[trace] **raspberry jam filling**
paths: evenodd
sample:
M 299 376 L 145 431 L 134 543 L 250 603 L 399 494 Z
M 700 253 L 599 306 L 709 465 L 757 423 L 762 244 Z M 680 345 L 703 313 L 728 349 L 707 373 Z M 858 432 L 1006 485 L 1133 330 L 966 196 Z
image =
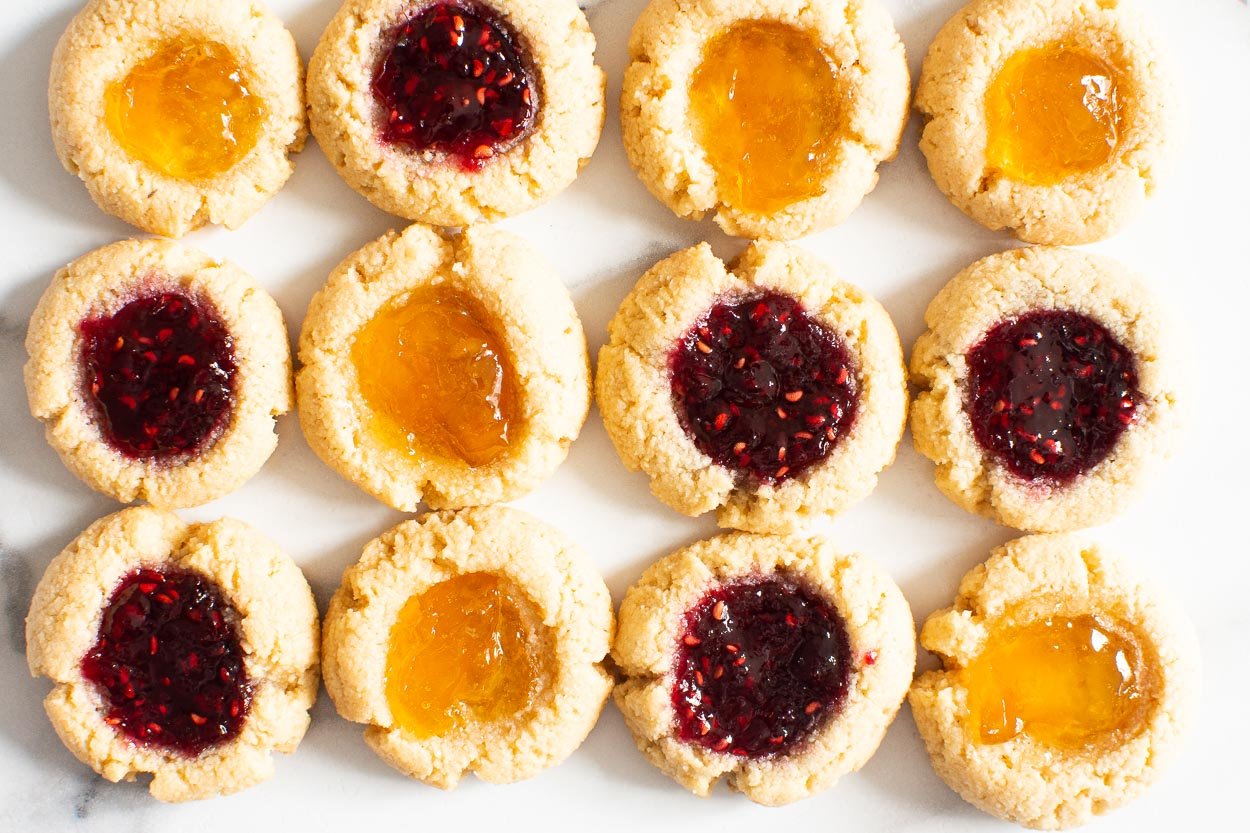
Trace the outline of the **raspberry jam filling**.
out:
M 527 135 L 534 122 L 538 104 L 535 76 L 517 36 L 505 20 L 490 9 L 470 3 L 436 3 L 420 9 L 384 36 L 383 56 L 373 77 L 372 91 L 381 113 L 381 141 L 418 152 L 436 151 L 454 156 L 466 169 L 474 170 Z
M 840 338 L 810 317 L 795 299 L 774 292 L 712 306 L 706 316 L 683 336 L 669 358 L 671 386 L 678 417 L 699 450 L 724 467 L 772 484 L 796 475 L 827 456 L 853 424 L 857 410 L 859 385 L 850 355 Z
M 1073 311 L 1038 310 L 994 326 L 967 355 L 968 379 L 964 405 L 977 441 L 1013 473 L 1023 479 L 1063 484 L 1086 472 L 1106 458 L 1127 426 L 1133 421 L 1140 403 L 1134 355 L 1095 320 Z
M 207 304 L 174 290 L 140 296 L 111 315 L 85 320 L 80 325 L 82 370 L 86 397 L 105 438 L 120 453 L 134 459 L 161 461 L 192 455 L 211 444 L 224 428 L 231 413 L 236 366 L 231 335 Z
M 124 577 L 104 610 L 96 642 L 81 662 L 82 675 L 95 685 L 106 705 L 106 721 L 133 740 L 192 756 L 237 736 L 247 718 L 252 691 L 243 661 L 243 651 L 233 621 L 237 616 L 213 583 L 195 573 L 161 569 L 139 569 Z
M 813 592 L 787 577 L 741 579 L 715 588 L 686 613 L 675 664 L 676 681 L 672 691 L 678 738 L 713 750 L 746 757 L 759 757 L 785 751 L 807 739 L 822 723 L 838 712 L 848 692 L 852 670 L 849 641 L 844 621 L 833 606 Z

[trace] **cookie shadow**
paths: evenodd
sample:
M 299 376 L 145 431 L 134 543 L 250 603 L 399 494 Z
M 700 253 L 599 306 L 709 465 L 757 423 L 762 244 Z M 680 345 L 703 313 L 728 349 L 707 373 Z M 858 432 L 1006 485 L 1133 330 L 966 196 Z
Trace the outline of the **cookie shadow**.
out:
M 52 687 L 48 680 L 31 676 L 26 658 L 25 621 L 35 588 L 47 564 L 86 526 L 106 512 L 89 503 L 68 506 L 56 523 L 48 525 L 53 529 L 35 542 L 17 549 L 6 541 L 0 542 L 0 595 L 3 617 L 0 621 L 0 676 L 6 683 L 5 709 L 0 710 L 0 736 L 23 751 L 28 765 L 32 763 L 40 772 L 53 773 L 54 788 L 58 793 L 67 791 L 65 781 L 74 782 L 68 791 L 78 792 L 82 787 L 83 776 L 96 780 L 59 741 L 40 704 Z
M 937 823 L 942 829 L 975 830 L 1002 829 L 1002 823 L 980 812 L 965 802 L 940 779 L 928 764 L 928 756 L 911 715 L 909 706 L 905 703 L 872 759 L 854 777 L 857 784 L 875 795 L 872 804 L 876 818 L 875 830 L 909 829 L 912 825 Z
M 85 225 L 108 231 L 113 236 L 124 236 L 130 227 L 101 213 L 77 178 L 65 171 L 54 150 L 48 116 L 47 81 L 55 45 L 74 13 L 68 10 L 50 16 L 13 41 L 16 46 L 0 55 L 0 99 L 5 102 L 9 116 L 0 122 L 0 177 L 12 187 L 24 205 L 37 208 L 62 225 Z
M 24 342 L 29 318 L 56 267 L 50 267 L 27 279 L 15 281 L 11 290 L 0 298 L 0 436 L 4 437 L 0 466 L 12 472 L 14 481 L 23 484 L 22 489 L 28 496 L 46 491 L 58 494 L 86 491 L 86 487 L 64 467 L 54 450 L 46 442 L 42 425 L 30 414 L 22 370 L 27 359 Z M 17 511 L 20 504 L 7 507 L 6 515 Z

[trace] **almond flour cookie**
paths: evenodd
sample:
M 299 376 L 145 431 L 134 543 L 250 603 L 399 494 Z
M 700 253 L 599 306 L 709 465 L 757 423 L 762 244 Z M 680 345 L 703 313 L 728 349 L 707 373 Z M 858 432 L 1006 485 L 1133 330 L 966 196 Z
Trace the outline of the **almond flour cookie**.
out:
M 569 294 L 546 261 L 518 237 L 487 227 L 472 227 L 452 239 L 420 224 L 399 233 L 391 232 L 345 259 L 310 303 L 300 340 L 301 367 L 297 380 L 301 424 L 310 446 L 328 465 L 378 499 L 402 511 L 414 511 L 422 500 L 435 509 L 502 502 L 521 496 L 549 476 L 563 460 L 586 418 L 590 397 L 589 364 L 584 333 Z
M 306 731 L 318 686 L 318 616 L 313 596 L 297 565 L 262 534 L 232 518 L 187 525 L 170 512 L 137 506 L 96 521 L 52 561 L 36 589 L 27 620 L 27 656 L 32 675 L 49 677 L 56 685 L 43 704 L 59 737 L 74 755 L 111 782 L 151 775 L 150 794 L 163 801 L 185 801 L 236 792 L 267 780 L 273 773 L 272 752 L 293 752 Z
M 805 798 L 832 786 L 842 775 L 859 769 L 876 751 L 910 684 L 915 662 L 914 628 L 908 604 L 891 578 L 862 556 L 841 554 L 820 539 L 731 533 L 697 543 L 654 563 L 625 595 L 612 655 L 625 677 L 613 693 L 639 748 L 654 765 L 695 794 L 706 796 L 721 777 L 756 803 L 776 806 Z
M 912 431 L 917 450 L 937 464 L 936 481 L 941 491 L 964 508 L 1016 528 L 1033 531 L 1065 531 L 1103 523 L 1123 509 L 1172 449 L 1180 423 L 1180 380 L 1172 331 L 1161 309 L 1133 275 L 1112 259 L 1062 249 L 1037 247 L 994 254 L 967 267 L 940 291 L 925 313 L 929 330 L 918 339 L 911 357 L 912 378 L 920 389 L 912 410 Z
M 325 685 L 341 716 L 366 725 L 364 739 L 386 763 L 411 777 L 444 789 L 454 788 L 468 770 L 489 783 L 508 783 L 528 778 L 563 761 L 580 745 L 595 723 L 613 683 L 603 665 L 614 629 L 611 601 L 605 585 L 581 550 L 560 532 L 522 512 L 505 507 L 482 507 L 427 515 L 400 524 L 368 544 L 359 562 L 347 570 L 326 614 L 324 640 Z
M 693 516 L 715 509 L 719 525 L 759 532 L 789 532 L 814 517 L 831 516 L 872 492 L 879 472 L 893 460 L 906 418 L 907 390 L 898 336 L 884 308 L 859 289 L 838 279 L 829 266 L 793 245 L 756 241 L 728 269 L 705 243 L 672 255 L 647 272 L 624 301 L 610 325 L 610 341 L 598 356 L 597 399 L 610 436 L 627 468 L 646 472 L 656 497 L 679 512 Z
M 791 239 L 842 222 L 877 183 L 877 165 L 895 156 L 908 109 L 909 79 L 903 47 L 888 15 L 875 0 L 832 0 L 815 4 L 798 0 L 652 0 L 633 28 L 621 100 L 622 133 L 628 158 L 647 188 L 679 216 L 699 219 L 710 211 L 727 234 L 758 238 Z
M 923 626 L 920 643 L 942 659 L 942 670 L 923 673 L 912 686 L 908 701 L 937 773 L 968 802 L 993 815 L 1034 829 L 1074 828 L 1141 795 L 1175 754 L 1195 708 L 1198 683 L 1197 643 L 1190 623 L 1150 587 L 1131 575 L 1103 547 L 1070 535 L 1035 535 L 1010 541 L 964 577 L 953 607 L 934 613 Z
M 973 0 L 943 25 L 925 58 L 915 105 L 927 120 L 920 143 L 936 184 L 959 209 L 990 229 L 1007 228 L 1024 241 L 1072 245 L 1098 240 L 1115 233 L 1133 217 L 1167 171 L 1175 142 L 1177 93 L 1160 47 L 1132 4 L 1115 0 Z
M 84 181 L 93 199 L 105 211 L 147 231 L 177 237 L 209 223 L 235 228 L 243 223 L 283 186 L 294 167 L 289 155 L 302 149 L 306 133 L 302 64 L 289 31 L 258 2 L 251 0 L 91 0 L 70 23 L 54 53 L 49 90 L 49 106 L 54 144 L 64 167 Z
M 535 207 L 570 185 L 597 145 L 604 118 L 604 73 L 594 62 L 595 39 L 575 0 L 436 0 L 347 0 L 322 36 L 309 65 L 308 92 L 313 133 L 344 180 L 382 210 L 410 219 L 453 227 L 494 220 Z
M 48 441 L 73 473 L 93 488 L 123 502 L 142 500 L 167 508 L 199 505 L 236 489 L 260 470 L 276 446 L 275 418 L 292 407 L 291 360 L 285 325 L 276 303 L 253 278 L 234 266 L 173 242 L 130 239 L 95 250 L 57 272 L 32 315 L 26 341 L 25 381 L 32 414 L 45 424 Z

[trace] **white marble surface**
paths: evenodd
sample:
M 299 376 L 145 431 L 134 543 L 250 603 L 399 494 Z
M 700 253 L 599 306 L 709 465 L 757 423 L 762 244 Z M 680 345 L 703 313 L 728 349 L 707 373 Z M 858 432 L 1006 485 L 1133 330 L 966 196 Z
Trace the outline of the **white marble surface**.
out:
M 78 2 L 6 0 L 0 8 L 0 309 L 0 676 L 0 830 L 27 833 L 67 830 L 462 829 L 756 829 L 767 824 L 802 830 L 951 831 L 1008 829 L 964 804 L 932 774 L 908 712 L 903 710 L 873 761 L 829 793 L 784 809 L 766 810 L 724 790 L 708 801 L 690 797 L 643 761 L 611 705 L 586 743 L 566 764 L 526 783 L 496 788 L 470 779 L 450 795 L 408 781 L 379 762 L 322 694 L 309 734 L 295 755 L 279 759 L 275 779 L 238 796 L 185 806 L 161 806 L 138 784 L 109 785 L 75 761 L 54 736 L 39 705 L 48 683 L 28 677 L 21 628 L 33 586 L 51 557 L 92 520 L 119 507 L 84 487 L 63 468 L 27 411 L 20 376 L 26 320 L 55 267 L 133 231 L 101 213 L 54 158 L 47 127 L 45 85 L 52 47 Z M 1185 451 L 1130 513 L 1099 531 L 1180 598 L 1200 630 L 1206 669 L 1202 715 L 1182 758 L 1148 796 L 1090 827 L 1102 831 L 1247 829 L 1241 796 L 1250 780 L 1250 719 L 1244 696 L 1250 685 L 1250 553 L 1242 520 L 1250 501 L 1245 352 L 1250 285 L 1245 243 L 1250 233 L 1250 9 L 1240 0 L 1146 1 L 1183 67 L 1191 130 L 1182 166 L 1147 213 L 1124 234 L 1097 247 L 1152 275 L 1157 289 L 1188 323 L 1198 400 Z M 705 238 L 725 257 L 741 248 L 711 225 L 677 221 L 636 182 L 624 159 L 613 105 L 599 151 L 573 188 L 548 205 L 504 224 L 529 238 L 557 264 L 577 301 L 593 349 L 601 345 L 610 314 L 642 271 L 661 256 Z M 883 168 L 881 184 L 845 225 L 802 242 L 883 300 L 908 346 L 920 332 L 922 309 L 940 286 L 965 263 L 1013 243 L 966 220 L 935 189 L 922 165 L 913 118 L 899 160 Z M 312 294 L 341 257 L 396 224 L 340 183 L 319 150 L 310 144 L 285 190 L 239 232 L 199 231 L 186 242 L 239 262 L 276 295 L 294 335 Z M 949 602 L 961 574 L 1012 533 L 956 509 L 932 487 L 930 466 L 905 441 L 875 494 L 830 527 L 835 541 L 878 558 L 901 584 L 918 619 Z M 403 518 L 336 477 L 307 450 L 293 416 L 280 421 L 281 446 L 261 474 L 234 495 L 185 515 L 198 519 L 231 514 L 256 525 L 290 551 L 305 570 L 323 605 L 364 542 Z M 564 529 L 593 553 L 617 599 L 648 563 L 676 547 L 713 533 L 712 522 L 679 517 L 650 498 L 644 479 L 622 469 L 595 412 L 558 475 L 519 504 Z M 626 53 L 627 31 L 646 0 L 602 0 L 590 13 L 615 103 Z M 889 1 L 915 71 L 935 30 L 961 0 Z M 308 55 L 339 0 L 271 0 Z

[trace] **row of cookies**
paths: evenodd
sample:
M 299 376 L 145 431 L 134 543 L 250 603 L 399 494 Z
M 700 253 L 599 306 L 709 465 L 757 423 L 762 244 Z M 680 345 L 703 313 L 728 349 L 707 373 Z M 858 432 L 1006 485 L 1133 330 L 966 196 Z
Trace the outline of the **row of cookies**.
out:
M 567 291 L 543 258 L 517 237 L 486 226 L 471 227 L 453 239 L 419 223 L 372 242 L 342 261 L 312 301 L 303 326 L 295 385 L 282 315 L 269 295 L 240 269 L 169 241 L 124 241 L 92 252 L 57 273 L 31 319 L 25 372 L 31 409 L 67 466 L 89 485 L 124 502 L 143 500 L 164 508 L 199 505 L 234 490 L 258 471 L 276 446 L 275 419 L 298 401 L 304 436 L 323 461 L 374 497 L 404 512 L 488 504 L 522 497 L 555 471 L 586 420 L 592 387 L 584 331 Z M 715 510 L 720 526 L 758 532 L 787 532 L 838 513 L 871 492 L 901 439 L 908 408 L 907 378 L 897 332 L 882 306 L 818 259 L 789 243 L 756 242 L 728 267 L 704 244 L 677 253 L 652 266 L 621 304 L 598 362 L 597 399 L 609 433 L 626 467 L 645 472 L 658 499 L 688 516 Z M 1141 282 L 1113 260 L 1041 246 L 992 255 L 964 269 L 934 298 L 911 358 L 912 379 L 920 389 L 910 413 L 916 447 L 937 464 L 937 485 L 958 504 L 1016 529 L 1059 532 L 1095 525 L 1121 512 L 1174 443 L 1184 401 L 1168 319 Z
M 348 0 L 327 28 L 306 74 L 290 32 L 256 0 L 91 0 L 70 23 L 55 49 L 49 88 L 49 104 L 55 149 L 67 170 L 79 176 L 100 208 L 149 232 L 178 237 L 209 223 L 239 227 L 286 183 L 310 126 L 327 155 L 351 185 L 386 211 L 445 225 L 463 225 L 526 210 L 568 187 L 596 147 L 603 121 L 604 74 L 594 63 L 594 37 L 574 0 L 498 1 L 489 4 L 400 0 Z
M 611 691 L 642 754 L 682 786 L 704 796 L 722 779 L 757 803 L 780 806 L 824 791 L 871 759 L 906 695 L 936 771 L 966 800 L 999 817 L 1041 829 L 1076 826 L 1141 794 L 1175 754 L 1194 707 L 1197 680 L 1195 639 L 1185 618 L 1100 546 L 1073 536 L 1037 535 L 1011 541 L 963 578 L 955 605 L 928 618 L 920 642 L 942 658 L 942 668 L 915 678 L 915 632 L 908 603 L 885 571 L 816 537 L 730 533 L 685 547 L 650 566 L 622 600 L 618 627 L 604 582 L 580 548 L 555 529 L 513 508 L 485 507 L 431 514 L 401 523 L 369 543 L 330 601 L 319 645 L 316 604 L 297 566 L 263 535 L 235 520 L 188 524 L 166 511 L 140 506 L 98 520 L 52 562 L 36 590 L 26 628 L 30 669 L 56 683 L 44 704 L 57 734 L 77 757 L 112 782 L 151 775 L 150 793 L 166 802 L 200 799 L 253 787 L 273 774 L 273 752 L 294 752 L 308 726 L 320 670 L 340 716 L 365 725 L 364 740 L 385 762 L 416 780 L 450 789 L 468 772 L 495 784 L 524 780 L 567 759 L 590 733 Z
M 342 177 L 380 209 L 410 219 L 451 227 L 489 221 L 533 207 L 569 186 L 597 146 L 604 118 L 604 73 L 594 62 L 595 39 L 574 0 L 438 0 L 347 0 L 326 29 L 310 61 L 307 82 L 290 33 L 255 1 L 92 0 L 72 22 L 57 47 L 48 97 L 57 154 L 103 209 L 149 231 L 178 237 L 208 222 L 239 226 L 285 183 L 306 134 L 305 99 L 313 133 Z M 909 110 L 910 84 L 902 43 L 878 0 L 802 3 L 791 0 L 652 0 L 634 27 L 621 97 L 621 126 L 627 155 L 648 189 L 681 217 L 712 215 L 729 234 L 787 240 L 841 222 L 877 184 L 879 164 L 896 154 Z M 1071 0 L 1041 5 L 1021 0 L 974 0 L 943 26 L 926 57 L 915 104 L 926 120 L 921 141 L 934 180 L 957 206 L 990 229 L 1009 228 L 1027 242 L 1071 244 L 1106 238 L 1136 213 L 1167 167 L 1176 109 L 1171 81 L 1152 35 L 1128 4 Z

